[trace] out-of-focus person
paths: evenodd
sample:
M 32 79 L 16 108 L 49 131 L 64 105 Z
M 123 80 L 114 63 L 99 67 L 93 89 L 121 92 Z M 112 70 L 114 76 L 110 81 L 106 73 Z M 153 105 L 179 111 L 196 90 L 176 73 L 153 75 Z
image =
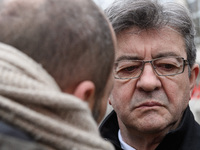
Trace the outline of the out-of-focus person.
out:
M 97 124 L 101 121 L 106 109 L 107 99 L 112 88 L 113 83 L 112 76 L 112 71 L 114 59 L 115 37 L 113 30 L 111 26 L 101 10 L 90 0 L 72 0 L 1 0 L 0 5 L 0 44 L 0 118 L 0 133 L 4 139 L 0 138 L 1 142 L 0 148 L 20 150 L 38 149 L 75 150 L 112 150 L 113 146 L 100 137 Z

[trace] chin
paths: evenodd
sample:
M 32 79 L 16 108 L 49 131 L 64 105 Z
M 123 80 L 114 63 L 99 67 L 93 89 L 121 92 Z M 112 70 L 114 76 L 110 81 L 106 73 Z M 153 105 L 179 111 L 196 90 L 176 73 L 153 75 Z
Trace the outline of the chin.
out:
M 166 119 L 159 117 L 155 118 L 151 118 L 151 117 L 149 118 L 144 118 L 139 121 L 140 123 L 138 124 L 138 128 L 141 132 L 152 133 L 156 133 L 161 131 L 169 127 L 169 123 L 166 120 Z

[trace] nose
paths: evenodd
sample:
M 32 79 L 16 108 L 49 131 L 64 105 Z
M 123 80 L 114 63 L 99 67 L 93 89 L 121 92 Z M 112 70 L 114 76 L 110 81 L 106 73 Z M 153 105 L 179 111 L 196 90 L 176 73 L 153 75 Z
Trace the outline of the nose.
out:
M 141 75 L 137 82 L 136 87 L 144 91 L 145 91 L 149 92 L 160 88 L 161 86 L 161 82 L 159 78 L 154 71 L 152 65 L 150 63 L 146 63 L 144 67 L 143 73 Z

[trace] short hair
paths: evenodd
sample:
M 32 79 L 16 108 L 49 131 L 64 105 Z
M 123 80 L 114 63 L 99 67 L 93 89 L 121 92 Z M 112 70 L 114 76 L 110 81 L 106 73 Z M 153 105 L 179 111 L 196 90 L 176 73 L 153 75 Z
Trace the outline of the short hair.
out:
M 94 3 L 89 0 L 42 0 L 41 1 L 35 0 L 22 0 L 4 1 L 2 0 L 0 4 L 0 41 L 13 46 L 25 53 L 43 66 L 47 71 L 56 81 L 62 90 L 71 87 L 76 87 L 81 81 L 88 80 L 93 81 L 96 87 L 95 92 L 95 97 L 98 98 L 102 96 L 106 84 L 112 69 L 114 60 L 114 49 L 113 38 L 111 34 L 111 27 L 103 14 Z
M 117 0 L 105 10 L 105 13 L 111 22 L 115 31 L 117 35 L 122 31 L 133 27 L 139 27 L 141 30 L 146 29 L 160 29 L 167 26 L 172 28 L 178 32 L 183 37 L 185 45 L 185 50 L 187 54 L 187 58 L 189 63 L 190 68 L 194 65 L 196 58 L 196 48 L 194 42 L 195 28 L 189 12 L 186 8 L 179 4 L 170 2 L 168 3 L 162 4 L 155 0 Z

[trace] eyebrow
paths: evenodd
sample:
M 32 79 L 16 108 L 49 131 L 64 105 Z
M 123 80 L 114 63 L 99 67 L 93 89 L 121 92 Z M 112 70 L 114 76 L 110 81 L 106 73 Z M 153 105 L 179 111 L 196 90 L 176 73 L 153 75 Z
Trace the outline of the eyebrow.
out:
M 142 58 L 137 56 L 132 56 L 122 55 L 124 56 L 120 56 L 120 57 L 116 59 L 116 63 L 117 63 L 124 60 L 142 60 Z M 164 52 L 162 53 L 156 54 L 153 58 L 153 59 L 158 58 L 172 56 L 180 56 L 173 52 Z
M 130 56 L 122 55 L 124 56 L 120 56 L 120 57 L 116 59 L 116 62 L 119 62 L 125 60 L 140 60 L 142 59 L 137 56 Z
M 156 58 L 164 57 L 173 56 L 181 56 L 179 55 L 174 52 L 163 52 L 165 53 L 160 53 L 154 56 L 154 60 Z

